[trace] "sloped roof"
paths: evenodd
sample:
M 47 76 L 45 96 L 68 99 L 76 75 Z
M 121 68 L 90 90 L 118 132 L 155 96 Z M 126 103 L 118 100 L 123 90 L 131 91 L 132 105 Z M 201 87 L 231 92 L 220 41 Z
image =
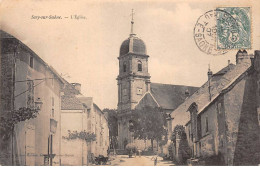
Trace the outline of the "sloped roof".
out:
M 173 110 L 177 108 L 180 104 L 184 102 L 187 96 L 185 95 L 185 91 L 188 90 L 191 96 L 197 89 L 198 91 L 198 87 L 187 86 L 179 85 L 164 84 L 156 83 L 151 83 L 151 93 L 152 95 L 160 106 L 161 107 L 164 109 L 171 109 Z
M 231 63 L 232 64 L 230 64 L 227 66 L 223 68 L 219 71 L 212 76 L 214 76 L 223 75 L 228 72 L 228 71 L 233 69 L 236 65 L 235 65 Z
M 139 102 L 136 107 L 137 109 L 141 108 L 145 106 L 156 107 L 158 107 L 158 105 L 156 101 L 152 95 L 150 94 L 152 93 L 147 92 Z
M 6 32 L 2 30 L 0 30 L 0 37 L 1 39 L 6 38 L 12 38 L 17 39 L 15 37 L 10 34 L 9 34 Z
M 245 72 L 248 70 L 251 64 L 248 62 L 243 62 L 234 66 L 230 66 L 229 68 L 225 67 L 225 68 L 221 70 L 228 70 L 224 75 L 223 72 L 225 71 L 219 71 L 223 73 L 219 73 L 214 74 L 210 80 L 211 98 L 212 98 L 210 102 L 209 96 L 210 98 L 209 91 L 209 83 L 208 81 L 197 90 L 193 95 L 186 99 L 184 103 L 183 103 L 175 110 L 171 113 L 171 117 L 175 119 L 173 120 L 180 125 L 185 125 L 190 119 L 190 113 L 188 112 L 187 111 L 190 105 L 195 102 L 197 104 L 198 108 L 198 113 L 199 113 L 207 107 L 222 91 L 224 89 L 229 86 Z
M 72 95 L 70 96 L 75 95 L 81 95 L 81 93 L 77 90 L 76 90 L 74 86 L 64 79 L 63 79 L 65 82 L 65 87 L 60 91 L 64 92 L 64 95 Z
M 50 66 L 39 56 L 31 49 L 26 45 L 18 39 L 13 36 L 10 34 L 0 29 L 0 39 L 4 41 L 8 40 L 9 39 L 13 40 L 11 41 L 15 41 L 19 44 L 16 45 L 20 44 L 20 48 L 21 47 L 26 50 L 30 52 L 30 54 L 34 56 L 36 58 L 44 65 L 56 76 L 56 80 L 57 79 L 63 84 L 65 83 L 64 79 L 60 76 L 58 72 L 51 66 Z M 3 43 L 1 47 L 5 47 L 3 45 Z M 14 47 L 10 46 L 8 47 L 12 48 Z M 9 41 L 8 43 L 10 43 Z
M 62 96 L 61 97 L 61 109 L 64 110 L 81 110 L 83 109 L 83 105 L 79 99 L 72 95 L 64 95 Z
M 77 97 L 81 102 L 82 103 L 86 105 L 88 109 L 89 108 L 90 110 L 92 103 L 93 105 L 93 98 L 91 97 L 86 97 L 82 96 L 78 97 L 77 95 Z

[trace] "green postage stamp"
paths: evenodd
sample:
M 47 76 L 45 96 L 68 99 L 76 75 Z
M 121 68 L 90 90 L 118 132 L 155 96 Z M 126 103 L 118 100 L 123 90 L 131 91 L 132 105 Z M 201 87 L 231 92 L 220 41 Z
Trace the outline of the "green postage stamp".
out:
M 221 7 L 216 9 L 217 19 L 217 32 L 216 41 L 217 49 L 250 49 L 251 47 L 251 18 L 250 7 Z

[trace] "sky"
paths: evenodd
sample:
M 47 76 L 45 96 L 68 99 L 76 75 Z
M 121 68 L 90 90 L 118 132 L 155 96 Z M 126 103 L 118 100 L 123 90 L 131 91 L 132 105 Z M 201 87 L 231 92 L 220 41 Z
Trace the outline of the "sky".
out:
M 239 1 L 221 0 L 216 2 L 212 0 L 208 0 L 180 1 L 176 0 L 168 1 L 120 1 L 116 0 L 112 1 L 102 1 L 64 0 L 60 1 L 56 0 L 2 0 L 0 7 L 0 23 L 1 29 L 11 34 L 20 40 L 29 47 L 47 63 L 52 66 L 70 82 L 82 83 L 81 92 L 86 96 L 93 97 L 95 102 L 101 109 L 106 108 L 116 108 L 117 104 L 117 83 L 116 78 L 119 72 L 118 63 L 119 50 L 122 42 L 129 37 L 131 16 L 131 9 L 134 9 L 134 33 L 145 42 L 149 59 L 149 72 L 151 76 L 151 82 L 180 85 L 199 86 L 206 82 L 207 78 L 208 65 L 210 64 L 211 70 L 215 73 L 228 64 L 228 60 L 235 64 L 235 55 L 238 50 L 230 50 L 226 54 L 214 56 L 206 54 L 200 51 L 194 42 L 193 31 L 194 27 L 199 17 L 208 11 L 221 6 L 247 6 L 251 7 L 252 22 L 252 49 L 247 51 L 252 54 L 255 49 L 260 49 L 260 37 L 259 39 L 260 19 L 260 3 L 256 0 Z M 41 20 L 31 19 L 32 15 L 37 16 L 55 15 L 64 17 L 60 20 Z M 64 19 L 72 15 L 81 15 L 87 19 Z

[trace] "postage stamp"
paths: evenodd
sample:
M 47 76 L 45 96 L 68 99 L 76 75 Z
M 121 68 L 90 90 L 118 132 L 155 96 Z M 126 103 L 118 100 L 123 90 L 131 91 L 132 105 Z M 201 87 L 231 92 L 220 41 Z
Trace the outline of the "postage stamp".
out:
M 216 21 L 217 11 L 216 10 L 212 10 L 208 11 L 199 17 L 195 25 L 194 30 L 194 39 L 196 44 L 201 51 L 207 54 L 214 55 L 219 55 L 224 54 L 228 51 L 224 48 L 218 49 L 216 45 L 216 41 L 217 27 Z M 218 13 L 225 13 L 223 12 L 222 11 Z M 232 22 L 235 22 L 234 18 Z
M 216 15 L 217 23 L 217 34 L 216 38 L 217 42 L 217 49 L 250 49 L 251 47 L 251 24 L 250 7 L 220 7 L 222 8 L 217 8 L 216 11 L 217 17 Z

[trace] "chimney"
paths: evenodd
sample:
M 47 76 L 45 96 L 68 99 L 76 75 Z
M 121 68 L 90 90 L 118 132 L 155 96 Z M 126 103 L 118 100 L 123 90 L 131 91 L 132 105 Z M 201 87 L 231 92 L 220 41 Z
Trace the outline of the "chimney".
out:
M 208 83 L 209 97 L 209 101 L 211 101 L 211 85 L 210 80 L 213 74 L 213 73 L 210 69 L 210 65 L 209 63 L 208 74 L 207 72 L 208 76 Z
M 81 93 L 81 84 L 79 83 L 71 83 L 78 92 Z
M 238 64 L 246 60 L 246 61 L 250 61 L 249 60 L 248 54 L 246 50 L 240 51 L 242 50 L 239 50 L 236 55 L 236 64 Z
M 213 74 L 213 73 L 210 68 L 210 64 L 209 63 L 208 74 L 207 72 L 208 78 L 208 80 L 210 80 Z
M 260 50 L 255 50 L 254 55 L 254 68 L 259 74 L 260 70 Z
M 230 70 L 230 60 L 228 60 L 228 70 Z

